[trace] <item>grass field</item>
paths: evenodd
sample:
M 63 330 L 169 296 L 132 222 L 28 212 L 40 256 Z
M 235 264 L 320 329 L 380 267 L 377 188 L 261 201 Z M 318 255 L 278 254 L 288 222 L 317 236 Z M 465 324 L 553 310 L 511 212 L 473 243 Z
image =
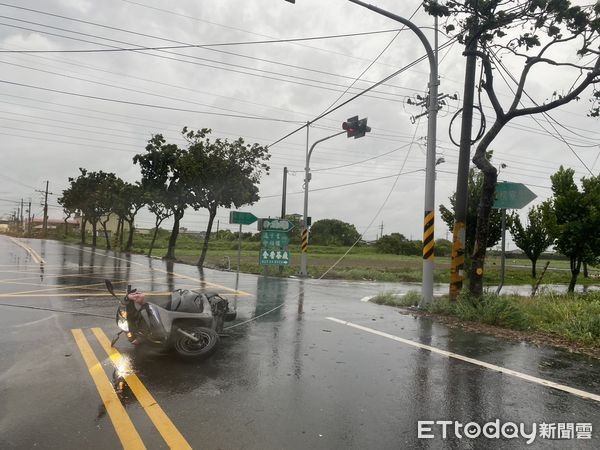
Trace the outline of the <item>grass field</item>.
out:
M 422 259 L 417 256 L 410 256 L 383 254 L 376 253 L 373 247 L 357 246 L 346 256 L 340 260 L 346 251 L 347 247 L 338 247 L 310 246 L 308 256 L 309 276 L 319 279 L 324 273 L 326 278 L 391 282 L 420 282 L 422 277 Z M 241 263 L 241 272 L 251 273 L 287 276 L 298 274 L 300 262 L 300 253 L 298 245 L 290 245 L 291 261 L 290 265 L 283 268 L 281 274 L 277 267 L 264 268 L 258 264 L 258 255 L 261 242 L 245 240 L 242 242 Z M 214 240 L 210 241 L 205 267 L 224 270 L 236 270 L 238 241 Z M 203 239 L 196 235 L 180 234 L 177 244 L 176 259 L 193 265 L 199 257 Z M 530 262 L 526 259 L 507 259 L 506 285 L 532 284 Z M 552 259 L 548 270 L 544 276 L 542 284 L 568 284 L 570 279 L 569 264 L 567 260 Z M 500 259 L 496 256 L 487 256 L 484 280 L 486 285 L 497 285 L 500 277 Z M 434 282 L 447 283 L 450 278 L 450 257 L 437 257 Z M 151 237 L 150 235 L 135 234 L 133 252 L 147 255 Z M 161 229 L 152 256 L 163 257 L 166 253 L 169 233 Z M 578 285 L 600 284 L 600 272 L 598 268 L 590 268 L 590 278 L 584 278 L 582 274 L 578 277 Z M 546 261 L 542 258 L 538 263 L 538 277 Z M 78 243 L 78 236 L 69 236 L 68 242 Z M 104 238 L 99 238 L 98 243 L 99 247 L 104 247 Z M 523 267 L 510 267 L 514 265 Z

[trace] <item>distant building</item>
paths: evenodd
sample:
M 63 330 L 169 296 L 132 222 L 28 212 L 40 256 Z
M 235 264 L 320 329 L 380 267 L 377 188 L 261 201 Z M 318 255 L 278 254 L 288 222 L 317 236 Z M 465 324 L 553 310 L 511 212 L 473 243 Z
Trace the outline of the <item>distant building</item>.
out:
M 65 224 L 65 219 L 58 219 L 48 218 L 47 225 L 49 229 L 55 229 Z M 44 222 L 42 217 L 33 217 L 31 222 L 34 229 L 43 229 L 43 222 Z M 68 227 L 72 228 L 79 227 L 80 222 L 78 218 L 72 219 L 71 218 L 66 221 Z

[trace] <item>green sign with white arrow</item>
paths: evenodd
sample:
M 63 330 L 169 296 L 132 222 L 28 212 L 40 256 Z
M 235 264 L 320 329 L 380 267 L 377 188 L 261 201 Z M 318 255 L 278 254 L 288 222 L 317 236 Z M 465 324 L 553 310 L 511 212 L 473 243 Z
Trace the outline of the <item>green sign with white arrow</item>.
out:
M 251 213 L 247 212 L 235 211 L 231 211 L 230 214 L 229 223 L 232 224 L 250 225 L 259 219 Z
M 519 209 L 524 207 L 538 196 L 530 190 L 523 183 L 503 182 L 496 185 L 496 198 L 492 208 L 499 209 Z

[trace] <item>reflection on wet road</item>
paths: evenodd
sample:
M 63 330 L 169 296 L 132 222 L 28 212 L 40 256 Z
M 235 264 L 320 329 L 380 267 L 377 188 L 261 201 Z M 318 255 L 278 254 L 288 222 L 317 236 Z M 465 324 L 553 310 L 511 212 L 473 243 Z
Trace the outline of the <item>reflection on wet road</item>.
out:
M 524 448 L 524 439 L 460 439 L 452 434 L 446 439 L 417 439 L 418 420 L 445 420 L 483 423 L 494 421 L 534 424 L 591 424 L 591 439 L 548 439 L 538 436 L 531 448 L 597 448 L 600 421 L 600 363 L 591 358 L 457 330 L 359 299 L 383 291 L 381 284 L 284 279 L 220 272 L 144 258 L 38 240 L 19 240 L 21 246 L 0 235 L 0 448 L 190 448 L 242 448 L 247 449 L 308 448 Z M 237 305 L 238 315 L 213 356 L 205 361 L 184 362 L 171 355 L 132 345 L 121 339 L 112 350 L 109 341 L 117 330 L 114 318 L 117 303 L 105 290 L 103 278 L 110 278 L 121 291 L 129 284 L 141 291 L 164 295 L 175 289 L 205 289 L 218 292 Z M 512 375 L 511 371 L 590 394 L 588 398 Z M 410 345 L 411 341 L 478 361 L 479 365 Z M 507 369 L 502 373 L 485 365 Z

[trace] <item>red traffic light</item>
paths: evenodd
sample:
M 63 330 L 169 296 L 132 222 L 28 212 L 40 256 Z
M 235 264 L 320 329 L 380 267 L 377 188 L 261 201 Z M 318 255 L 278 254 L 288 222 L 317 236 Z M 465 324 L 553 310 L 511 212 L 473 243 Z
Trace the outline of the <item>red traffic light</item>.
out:
M 357 138 L 365 136 L 365 133 L 370 132 L 371 128 L 367 126 L 367 118 L 361 119 L 359 120 L 358 116 L 355 116 L 342 123 L 342 129 L 347 130 L 347 137 L 352 137 Z

